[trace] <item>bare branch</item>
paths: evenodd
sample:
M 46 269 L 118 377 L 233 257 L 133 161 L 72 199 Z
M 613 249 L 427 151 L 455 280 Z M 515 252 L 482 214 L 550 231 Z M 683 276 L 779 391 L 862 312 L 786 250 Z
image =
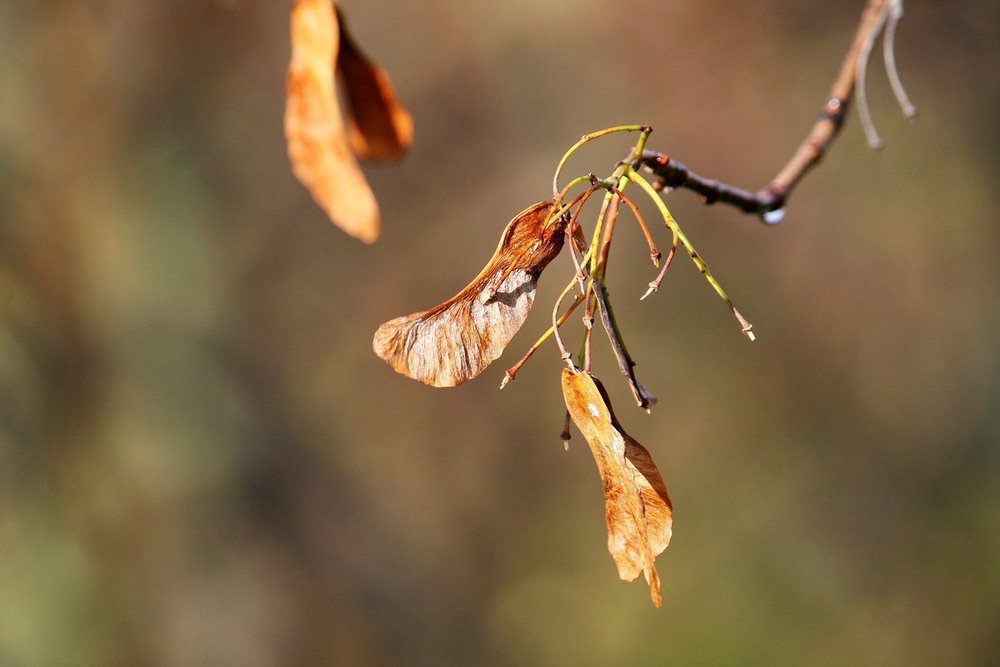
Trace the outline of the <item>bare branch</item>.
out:
M 916 113 L 898 82 L 894 61 L 891 57 L 893 32 L 902 12 L 901 0 L 870 0 L 863 12 L 853 41 L 817 120 L 790 160 L 767 186 L 755 193 L 696 175 L 685 166 L 663 154 L 647 151 L 643 151 L 640 162 L 659 177 L 657 188 L 686 188 L 699 193 L 707 204 L 720 202 L 732 205 L 745 212 L 760 215 L 765 223 L 774 224 L 783 217 L 783 209 L 791 192 L 808 171 L 819 163 L 840 131 L 849 106 L 859 85 L 863 85 L 863 75 L 872 44 L 886 27 L 887 21 L 890 29 L 886 44 L 886 60 L 890 67 L 890 81 L 907 115 L 911 117 Z M 863 100 L 863 91 L 859 90 L 859 101 Z

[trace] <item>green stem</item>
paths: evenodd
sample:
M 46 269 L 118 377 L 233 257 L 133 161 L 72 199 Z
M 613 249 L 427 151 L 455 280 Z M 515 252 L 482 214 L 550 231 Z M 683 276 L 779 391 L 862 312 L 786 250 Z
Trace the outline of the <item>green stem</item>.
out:
M 596 245 L 601 242 L 606 213 L 611 209 L 612 200 L 620 195 L 628 185 L 630 178 L 630 173 L 634 172 L 630 165 L 634 158 L 641 156 L 652 128 L 645 126 L 640 129 L 641 134 L 636 143 L 633 154 L 624 162 L 616 168 L 604 186 L 607 190 L 596 226 L 593 239 L 595 250 L 591 262 L 591 272 L 594 277 L 603 283 L 604 275 L 604 262 L 607 257 L 607 252 L 600 253 L 596 252 Z M 604 242 L 610 243 L 610 232 Z
M 555 220 L 563 215 L 587 193 L 577 195 L 571 202 L 563 206 L 562 203 L 569 191 L 575 186 L 585 182 L 588 183 L 593 183 L 593 175 L 588 175 L 575 178 L 556 195 L 553 202 L 553 206 L 542 225 L 543 229 L 548 227 Z
M 644 136 L 640 140 L 641 144 L 645 146 L 645 138 L 652 130 L 648 126 L 634 125 L 609 127 L 608 128 L 585 135 L 570 148 L 564 155 L 558 164 L 553 180 L 553 198 L 557 197 L 560 190 L 558 186 L 558 180 L 562 169 L 569 158 L 573 153 L 588 142 L 605 135 L 616 132 L 642 132 Z M 637 154 L 641 155 L 641 151 Z
M 634 182 L 647 193 L 657 206 L 667 226 L 678 238 L 701 273 L 720 296 L 727 304 L 741 325 L 742 332 L 751 340 L 756 339 L 751 330 L 752 326 L 739 312 L 721 286 L 712 275 L 707 265 L 681 230 L 679 226 L 673 218 L 662 199 L 648 182 L 644 179 L 633 169 L 629 168 L 627 172 L 628 178 Z

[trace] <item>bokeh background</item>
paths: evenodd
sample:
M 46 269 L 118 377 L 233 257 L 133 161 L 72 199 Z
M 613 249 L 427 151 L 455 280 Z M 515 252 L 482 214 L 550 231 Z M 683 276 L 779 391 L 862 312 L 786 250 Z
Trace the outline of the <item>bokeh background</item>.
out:
M 548 344 L 501 393 L 501 376 L 545 327 L 550 305 L 572 269 L 562 256 L 542 276 L 538 306 L 504 357 L 477 379 L 451 391 L 430 389 L 395 374 L 369 350 L 378 323 L 449 298 L 479 271 L 511 216 L 550 194 L 551 173 L 564 150 L 583 133 L 630 122 L 654 126 L 650 144 L 701 173 L 752 189 L 766 184 L 809 130 L 848 46 L 863 3 L 855 2 L 429 1 L 343 0 L 349 26 L 360 44 L 387 69 L 416 122 L 416 144 L 402 163 L 367 170 L 384 212 L 383 239 L 368 247 L 335 230 L 290 173 L 281 130 L 290 2 L 215 0 L 160 3 L 101 0 L 6 0 L 0 6 L 0 663 L 4 665 L 909 665 L 986 665 L 1000 662 L 1000 258 L 998 252 L 1000 5 L 990 0 L 910 1 L 898 35 L 898 63 L 922 116 L 911 124 L 897 111 L 878 58 L 870 65 L 870 99 L 888 148 L 869 151 L 854 114 L 824 163 L 805 180 L 777 228 L 679 191 L 668 198 L 672 211 L 759 335 L 751 345 L 691 263 L 680 257 L 656 296 L 637 302 L 654 273 L 635 227 L 620 228 L 610 270 L 616 309 L 642 379 L 661 399 L 650 416 L 637 409 L 606 351 L 596 361 L 627 430 L 654 453 L 675 502 L 675 541 L 658 560 L 665 606 L 655 611 L 644 583 L 619 582 L 606 548 L 600 482 L 582 437 L 563 448 L 558 354 Z M 606 139 L 571 160 L 567 174 L 608 173 L 629 148 L 626 136 Z

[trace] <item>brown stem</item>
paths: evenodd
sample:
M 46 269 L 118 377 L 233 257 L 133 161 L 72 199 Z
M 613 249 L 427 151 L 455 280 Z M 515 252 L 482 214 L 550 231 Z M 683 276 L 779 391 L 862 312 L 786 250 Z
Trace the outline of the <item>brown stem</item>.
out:
M 622 374 L 626 379 L 640 408 L 648 409 L 657 402 L 657 398 L 644 387 L 636 376 L 634 368 L 635 364 L 627 350 L 615 323 L 614 319 L 604 286 L 595 282 L 593 288 L 594 294 L 598 303 L 603 325 L 608 335 Z
M 657 188 L 684 188 L 693 190 L 702 196 L 706 204 L 721 202 L 735 206 L 744 212 L 758 214 L 768 223 L 778 222 L 781 217 L 766 215 L 781 210 L 794 188 L 808 171 L 820 162 L 841 128 L 854 93 L 860 58 L 864 58 L 865 44 L 871 41 L 884 26 L 883 16 L 890 0 L 869 0 L 862 14 L 855 36 L 816 123 L 788 162 L 768 185 L 756 192 L 752 192 L 698 176 L 682 164 L 664 155 L 650 151 L 643 152 L 640 162 L 659 177 Z
M 658 267 L 662 255 L 656 246 L 654 241 L 636 205 L 629 199 L 616 187 L 612 187 L 611 191 L 618 196 L 619 199 L 627 204 L 638 222 L 646 240 L 650 251 L 650 258 L 655 268 Z
M 598 249 L 595 275 L 596 279 L 602 279 L 605 272 L 610 250 L 610 245 L 616 223 L 620 201 L 620 197 L 615 194 L 609 198 L 602 202 L 602 207 L 599 217 L 605 220 Z
M 563 358 L 568 360 L 571 356 L 558 338 L 558 327 L 562 325 L 569 316 L 583 300 L 583 295 L 577 295 L 574 301 L 569 307 L 565 313 L 555 321 L 554 326 L 534 343 L 517 363 L 506 371 L 500 386 L 502 390 L 511 380 L 515 379 L 516 374 L 520 369 L 545 341 L 551 333 L 556 336 L 560 348 L 563 352 Z M 562 300 L 561 297 L 556 306 L 557 311 Z M 569 284 L 572 288 L 573 283 Z
M 675 255 L 679 239 L 677 232 L 672 230 L 673 236 L 671 248 L 663 265 L 659 273 L 655 279 L 648 284 L 648 289 L 639 300 L 643 300 L 651 294 L 659 289 L 660 284 L 664 278 L 665 274 L 669 267 Z

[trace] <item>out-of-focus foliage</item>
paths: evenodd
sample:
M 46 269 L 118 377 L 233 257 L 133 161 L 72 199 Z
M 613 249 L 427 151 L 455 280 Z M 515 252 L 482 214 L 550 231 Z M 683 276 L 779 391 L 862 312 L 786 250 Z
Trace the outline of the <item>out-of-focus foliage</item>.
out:
M 172 3 L 11 0 L 0 8 L 0 651 L 3 664 L 686 664 L 987 664 L 995 661 L 1000 630 L 1000 360 L 997 124 L 1000 10 L 991 0 L 909 4 L 897 37 L 897 62 L 922 115 L 913 126 L 900 118 L 876 63 L 868 89 L 887 149 L 870 153 L 853 118 L 825 160 L 793 196 L 785 221 L 773 228 L 675 192 L 669 206 L 759 335 L 751 346 L 691 266 L 674 266 L 654 299 L 637 302 L 649 279 L 644 240 L 620 231 L 613 257 L 616 316 L 631 323 L 628 342 L 646 383 L 661 399 L 650 417 L 629 408 L 628 388 L 610 373 L 604 380 L 629 430 L 667 472 L 675 508 L 674 540 L 659 562 L 664 608 L 653 610 L 642 587 L 621 585 L 608 558 L 594 463 L 580 437 L 563 450 L 558 354 L 545 346 L 502 393 L 503 360 L 458 389 L 435 390 L 401 378 L 370 351 L 377 324 L 422 303 L 440 303 L 478 271 L 512 210 L 546 197 L 555 160 L 583 132 L 633 121 L 654 126 L 649 148 L 674 155 L 696 171 L 753 188 L 767 182 L 808 130 L 847 44 L 863 3 L 620 2 L 612 12 L 594 2 L 342 2 L 357 42 L 390 73 L 418 128 L 406 161 L 366 171 L 387 224 L 379 245 L 362 246 L 333 229 L 288 169 L 282 128 L 289 3 L 226 0 Z M 612 143 L 574 158 L 567 173 L 605 170 L 622 152 Z M 548 324 L 537 311 L 507 349 L 512 363 Z M 537 299 L 551 304 L 559 287 L 542 281 Z

